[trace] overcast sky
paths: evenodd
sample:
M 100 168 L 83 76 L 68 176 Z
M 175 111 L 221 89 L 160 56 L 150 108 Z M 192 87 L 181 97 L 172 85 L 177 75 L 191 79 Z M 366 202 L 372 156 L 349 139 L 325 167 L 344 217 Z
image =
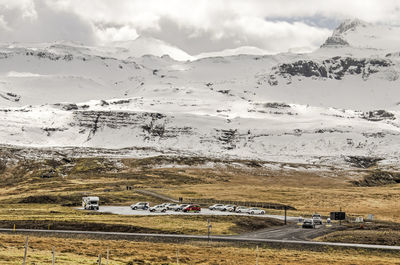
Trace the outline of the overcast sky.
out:
M 294 47 L 309 50 L 317 48 L 331 33 L 333 28 L 346 18 L 357 18 L 376 23 L 400 24 L 400 1 L 395 0 L 233 0 L 0 0 L 0 42 L 48 42 L 60 40 L 75 41 L 90 45 L 101 45 L 113 41 L 133 40 L 139 36 L 154 37 L 176 46 L 192 55 L 204 52 L 216 51 L 244 46 L 252 46 L 260 48 L 269 53 L 283 52 Z

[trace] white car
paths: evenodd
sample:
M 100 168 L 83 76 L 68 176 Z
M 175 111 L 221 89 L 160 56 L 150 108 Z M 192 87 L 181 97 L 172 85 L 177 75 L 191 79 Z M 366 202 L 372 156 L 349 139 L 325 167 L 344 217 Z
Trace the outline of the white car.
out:
M 175 210 L 175 207 L 176 209 L 179 205 L 180 204 L 173 203 L 168 203 L 166 206 L 167 210 Z
M 314 222 L 314 224 L 318 224 L 322 225 L 323 220 L 322 219 L 321 215 L 320 214 L 316 214 L 316 213 L 312 215 L 312 219 Z
M 163 205 L 155 205 L 157 206 L 150 207 L 149 210 L 151 212 L 166 212 L 167 210 L 167 208 Z
M 224 205 L 221 211 L 223 211 L 234 212 L 236 207 L 235 205 Z
M 145 210 L 149 209 L 150 205 L 148 202 L 139 202 L 135 204 L 133 204 L 129 207 L 133 210 L 137 210 L 140 209 Z
M 238 213 L 246 213 L 248 212 L 248 208 L 244 206 L 238 206 L 237 208 L 236 206 L 235 212 Z
M 177 205 L 173 210 L 177 212 L 180 211 L 184 211 L 182 210 L 191 204 L 179 204 L 181 205 Z
M 224 207 L 226 205 L 220 204 L 215 204 L 211 206 L 210 205 L 209 210 L 220 210 L 221 211 Z
M 247 211 L 248 214 L 258 214 L 262 215 L 265 214 L 265 211 L 257 208 L 249 208 Z

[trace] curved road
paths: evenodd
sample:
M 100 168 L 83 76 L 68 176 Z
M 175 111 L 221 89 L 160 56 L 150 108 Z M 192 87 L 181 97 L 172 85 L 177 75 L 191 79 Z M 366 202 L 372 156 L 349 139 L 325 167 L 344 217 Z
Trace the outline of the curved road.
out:
M 303 241 L 307 240 L 308 241 L 323 235 L 336 231 L 345 229 L 346 228 L 335 225 L 328 227 L 324 224 L 325 225 L 317 225 L 315 229 L 304 229 L 300 226 L 296 224 L 290 223 L 289 225 L 283 226 L 267 228 L 239 235 L 239 237 L 252 238 L 270 239 L 291 240 Z
M 91 235 L 114 236 L 137 238 L 153 238 L 176 239 L 199 240 L 206 240 L 230 242 L 242 242 L 280 244 L 311 246 L 330 246 L 334 247 L 357 248 L 371 249 L 388 250 L 393 250 L 400 251 L 400 246 L 375 245 L 365 244 L 340 243 L 324 242 L 292 240 L 269 239 L 240 236 L 211 236 L 209 239 L 207 236 L 195 235 L 158 234 L 144 233 L 132 233 L 110 232 L 81 231 L 61 230 L 50 230 L 28 229 L 16 229 L 15 232 L 22 233 L 31 233 L 54 234 L 72 234 Z M 12 233 L 14 229 L 7 229 L 1 228 L 0 232 Z

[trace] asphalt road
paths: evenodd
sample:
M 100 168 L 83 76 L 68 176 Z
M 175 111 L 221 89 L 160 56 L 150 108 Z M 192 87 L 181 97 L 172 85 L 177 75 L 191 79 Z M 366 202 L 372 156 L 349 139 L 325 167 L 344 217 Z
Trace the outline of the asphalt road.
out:
M 310 229 L 302 228 L 301 225 L 293 224 L 291 224 L 284 226 L 269 228 L 264 229 L 239 235 L 239 237 L 252 238 L 268 239 L 291 240 L 295 240 L 299 241 L 306 240 L 308 241 L 320 236 L 336 231 L 344 229 L 344 228 L 337 225 L 327 227 L 325 224 L 321 225 L 317 225 L 315 229 Z
M 400 250 L 400 246 L 373 245 L 367 244 L 338 243 L 309 241 L 291 240 L 268 239 L 239 236 L 212 236 L 209 238 L 213 241 L 230 242 L 242 242 L 278 244 L 285 245 L 320 246 L 325 246 L 351 248 L 375 249 L 384 250 L 393 250 L 398 251 Z M 120 236 L 124 238 L 155 238 L 196 240 L 208 240 L 208 236 L 194 235 L 159 234 L 139 233 L 104 232 L 84 231 L 54 230 L 18 229 L 16 228 L 15 233 L 29 233 L 52 234 L 74 234 L 89 235 L 116 236 Z M 14 229 L 7 229 L 1 228 L 0 232 L 12 233 Z

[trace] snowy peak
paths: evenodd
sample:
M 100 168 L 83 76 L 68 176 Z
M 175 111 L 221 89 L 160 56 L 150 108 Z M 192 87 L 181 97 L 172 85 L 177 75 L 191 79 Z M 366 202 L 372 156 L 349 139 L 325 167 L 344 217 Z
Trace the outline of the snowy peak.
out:
M 174 59 L 180 61 L 191 60 L 195 59 L 193 57 L 182 50 L 172 45 L 158 39 L 147 37 L 140 36 L 136 39 L 131 41 L 126 41 L 116 42 L 112 43 L 112 47 L 119 48 L 119 57 L 123 57 L 127 58 L 130 57 L 134 57 L 138 58 L 144 55 L 150 55 L 159 56 L 168 55 Z
M 356 30 L 359 27 L 367 27 L 368 25 L 368 23 L 358 19 L 348 19 L 344 21 L 334 30 L 333 35 L 334 36 L 341 35 L 347 32 Z
M 350 48 L 352 54 L 362 52 L 366 55 L 384 54 L 390 52 L 395 52 L 399 50 L 400 44 L 400 26 L 391 26 L 383 24 L 376 24 L 368 23 L 358 19 L 354 19 L 352 20 L 346 20 L 339 25 L 333 32 L 332 36 L 327 39 L 321 48 Z M 349 50 L 344 50 L 345 53 L 349 53 Z

